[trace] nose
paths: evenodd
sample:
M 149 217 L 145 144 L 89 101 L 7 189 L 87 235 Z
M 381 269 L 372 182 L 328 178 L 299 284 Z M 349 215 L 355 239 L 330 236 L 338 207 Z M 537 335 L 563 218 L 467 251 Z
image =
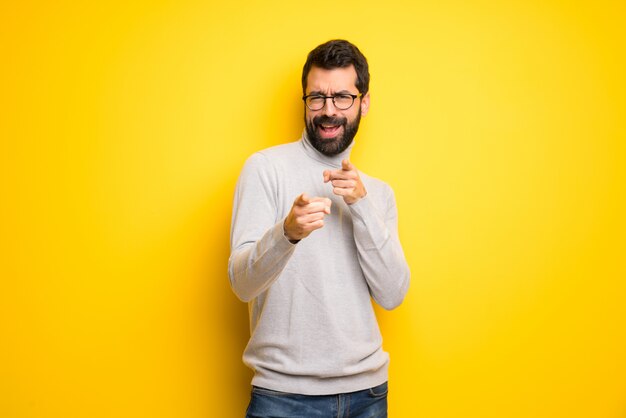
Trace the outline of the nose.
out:
M 325 100 L 325 105 L 322 111 L 325 115 L 330 116 L 334 116 L 337 114 L 337 110 L 331 97 L 327 97 Z

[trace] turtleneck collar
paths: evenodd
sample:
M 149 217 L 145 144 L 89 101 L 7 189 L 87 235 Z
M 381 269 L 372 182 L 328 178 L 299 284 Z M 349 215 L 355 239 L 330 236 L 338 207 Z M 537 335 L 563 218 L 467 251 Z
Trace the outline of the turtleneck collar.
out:
M 309 139 L 307 134 L 306 129 L 304 129 L 301 141 L 304 151 L 308 156 L 317 161 L 335 168 L 341 168 L 341 163 L 343 159 L 349 159 L 351 150 L 354 145 L 355 141 L 353 140 L 346 150 L 336 155 L 332 156 L 328 156 L 323 154 L 313 147 Z

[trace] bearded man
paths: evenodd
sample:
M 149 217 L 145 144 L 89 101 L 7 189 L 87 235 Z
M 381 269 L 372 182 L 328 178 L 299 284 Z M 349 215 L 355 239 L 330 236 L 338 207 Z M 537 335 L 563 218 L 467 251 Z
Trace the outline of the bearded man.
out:
M 249 306 L 251 337 L 243 355 L 244 363 L 253 369 L 252 392 L 246 417 L 387 417 L 387 405 L 389 356 L 382 348 L 382 340 L 371 299 L 386 309 L 393 309 L 402 302 L 409 286 L 410 273 L 398 238 L 396 204 L 392 189 L 385 183 L 358 171 L 349 158 L 361 117 L 367 115 L 370 103 L 368 62 L 357 47 L 344 40 L 331 40 L 309 52 L 302 74 L 305 130 L 298 141 L 259 151 L 246 160 L 235 191 L 231 233 L 231 254 L 228 267 L 231 286 L 236 295 Z

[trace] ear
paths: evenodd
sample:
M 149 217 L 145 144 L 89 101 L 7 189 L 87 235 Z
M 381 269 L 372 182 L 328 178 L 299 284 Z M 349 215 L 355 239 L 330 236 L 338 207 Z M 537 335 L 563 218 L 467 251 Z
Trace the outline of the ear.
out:
M 362 96 L 361 99 L 360 103 L 361 109 L 361 114 L 362 116 L 366 116 L 369 110 L 370 102 L 370 96 L 369 92 Z

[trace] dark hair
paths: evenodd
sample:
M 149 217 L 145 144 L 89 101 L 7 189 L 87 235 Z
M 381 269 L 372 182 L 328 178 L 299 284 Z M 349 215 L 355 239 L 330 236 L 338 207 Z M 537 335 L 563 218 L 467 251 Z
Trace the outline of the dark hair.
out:
M 337 68 L 344 68 L 353 65 L 357 74 L 356 87 L 361 94 L 366 94 L 369 89 L 369 73 L 367 61 L 365 57 L 356 46 L 345 40 L 331 40 L 318 46 L 309 53 L 302 72 L 302 82 L 303 94 L 306 94 L 307 78 L 310 71 L 313 66 L 329 70 Z

